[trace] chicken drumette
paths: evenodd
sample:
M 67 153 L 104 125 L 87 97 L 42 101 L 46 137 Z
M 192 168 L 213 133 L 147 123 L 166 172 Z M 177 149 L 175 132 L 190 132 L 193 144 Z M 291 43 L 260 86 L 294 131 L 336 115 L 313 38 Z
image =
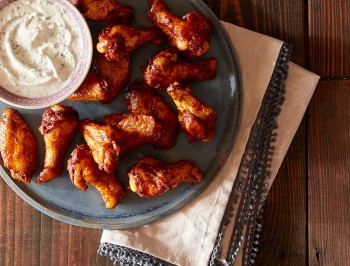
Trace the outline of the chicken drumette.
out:
M 193 12 L 186 14 L 182 19 L 173 14 L 165 5 L 162 0 L 148 0 L 150 8 L 149 13 L 149 17 L 152 23 L 162 29 L 166 35 L 171 46 L 175 47 L 180 51 L 191 57 L 202 55 L 209 50 L 210 45 L 210 41 L 212 37 L 211 24 L 203 15 L 197 12 Z
M 132 114 L 147 115 L 153 116 L 157 120 L 161 123 L 161 132 L 160 137 L 152 142 L 154 147 L 164 149 L 168 149 L 173 147 L 175 143 L 175 138 L 177 133 L 178 127 L 178 120 L 176 115 L 168 106 L 162 99 L 162 98 L 155 93 L 152 88 L 145 84 L 134 83 L 129 86 L 127 92 L 125 96 L 127 108 Z
M 11 175 L 14 179 L 22 181 L 26 183 L 30 183 L 32 177 L 38 167 L 38 159 L 37 140 L 29 127 L 18 111 L 11 108 L 3 109 L 2 117 L 0 121 L 0 149 L 4 164 L 5 167 L 10 170 Z
M 104 122 L 120 130 L 124 133 L 126 137 L 125 141 L 123 145 L 127 150 L 131 149 L 135 149 L 142 146 L 156 141 L 160 138 L 161 134 L 162 127 L 161 123 L 152 116 L 148 115 L 128 114 L 114 113 L 109 115 L 104 118 Z
M 151 86 L 156 88 L 165 90 L 168 86 L 176 81 L 181 82 L 208 80 L 215 79 L 216 77 L 216 70 L 217 62 L 216 58 L 211 58 L 198 62 L 192 62 L 182 61 L 178 60 L 178 56 L 177 51 L 172 48 L 161 51 L 161 52 L 149 60 L 148 65 L 144 71 L 144 78 L 146 83 Z
M 115 60 L 120 61 L 130 61 L 130 53 L 135 50 L 139 47 L 147 43 L 160 44 L 164 42 L 163 34 L 161 30 L 154 28 L 143 29 L 143 30 L 128 26 L 122 25 L 118 25 L 106 28 L 100 33 L 99 37 L 99 41 L 97 45 L 97 49 L 100 53 L 105 54 L 106 59 L 109 61 Z
M 116 23 L 129 24 L 134 16 L 134 11 L 131 7 L 123 5 L 118 3 L 114 0 L 77 0 L 75 4 L 80 11 L 83 15 L 86 20 L 95 21 L 106 21 L 112 23 Z
M 186 133 L 190 142 L 201 140 L 204 142 L 208 142 L 212 140 L 215 134 L 215 127 L 217 115 L 215 111 L 211 108 L 207 106 L 198 99 L 192 96 L 189 88 L 184 89 L 182 85 L 176 82 L 167 89 L 168 94 L 172 97 L 178 109 L 179 113 L 178 117 L 180 124 L 181 130 Z
M 125 193 L 121 184 L 113 173 L 108 173 L 99 169 L 98 166 L 94 160 L 90 149 L 87 144 L 83 144 L 76 147 L 76 149 L 72 152 L 71 157 L 68 161 L 68 168 L 67 166 L 72 183 L 78 188 L 84 192 L 88 187 L 85 182 L 87 182 L 94 186 L 101 194 L 107 208 L 114 208 L 125 195 Z
M 104 170 L 108 173 L 115 171 L 126 151 L 123 143 L 125 143 L 125 136 L 123 132 L 108 125 L 86 119 L 80 122 L 80 131 L 84 137 L 85 140 L 92 151 L 92 155 L 100 170 Z
M 90 71 L 82 84 L 68 99 L 74 101 L 90 101 L 94 100 L 99 101 L 102 103 L 108 103 L 112 102 L 119 93 L 124 86 L 128 80 L 130 68 L 130 61 L 116 61 L 108 62 L 103 54 L 98 53 L 95 58 L 94 65 L 94 69 Z
M 175 164 L 168 164 L 155 159 L 146 157 L 142 159 L 128 171 L 130 189 L 141 197 L 150 198 L 161 194 L 175 187 L 179 184 L 184 182 L 191 183 L 199 183 L 202 179 L 202 174 L 198 167 L 193 163 L 186 161 L 181 161 Z
M 39 131 L 43 135 L 45 143 L 45 156 L 44 165 L 37 179 L 38 183 L 46 182 L 60 175 L 62 171 L 63 159 L 65 152 L 72 141 L 79 124 L 79 117 L 77 112 L 73 108 L 59 104 L 55 104 L 45 111 L 42 116 L 42 122 Z

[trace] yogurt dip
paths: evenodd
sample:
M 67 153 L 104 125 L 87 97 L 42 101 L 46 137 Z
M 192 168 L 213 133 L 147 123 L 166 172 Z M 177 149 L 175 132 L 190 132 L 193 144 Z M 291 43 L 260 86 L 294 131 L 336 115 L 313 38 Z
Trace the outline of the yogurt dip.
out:
M 0 10 L 0 86 L 12 93 L 22 97 L 33 98 L 41 97 L 51 95 L 67 85 L 74 74 L 77 70 L 78 63 L 81 58 L 83 51 L 83 43 L 81 33 L 76 29 L 75 21 L 71 14 L 65 10 L 65 8 L 59 4 L 48 0 L 18 0 L 7 5 Z

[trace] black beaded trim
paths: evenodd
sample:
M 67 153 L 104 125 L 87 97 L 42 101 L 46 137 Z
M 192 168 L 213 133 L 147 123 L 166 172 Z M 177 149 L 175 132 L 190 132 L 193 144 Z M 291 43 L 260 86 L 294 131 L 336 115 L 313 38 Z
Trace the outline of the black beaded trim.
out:
M 257 253 L 262 226 L 257 220 L 262 217 L 263 207 L 269 189 L 267 184 L 271 174 L 270 170 L 274 148 L 273 144 L 276 140 L 277 135 L 276 130 L 278 128 L 276 119 L 281 110 L 280 108 L 284 101 L 284 82 L 287 77 L 288 67 L 288 63 L 291 53 L 291 46 L 285 43 L 282 48 L 273 74 L 265 95 L 255 123 L 252 128 L 248 142 L 233 188 L 224 216 L 210 261 L 209 266 L 220 265 L 219 258 L 222 252 L 221 243 L 227 227 L 233 216 L 234 207 L 237 206 L 237 211 L 235 219 L 234 230 L 231 237 L 229 250 L 226 256 L 227 265 L 234 265 L 238 254 L 243 245 L 243 258 L 242 265 L 250 265 L 254 264 Z
M 244 240 L 243 255 L 243 265 L 250 265 L 254 264 L 258 249 L 259 240 L 262 226 L 258 219 L 262 217 L 263 206 L 267 196 L 268 188 L 267 182 L 271 174 L 270 170 L 272 158 L 274 148 L 272 144 L 276 139 L 277 135 L 275 131 L 277 128 L 276 118 L 280 112 L 280 107 L 284 101 L 284 80 L 286 79 L 288 68 L 287 63 L 290 57 L 291 49 L 290 45 L 284 44 L 282 48 L 272 77 L 264 98 L 256 121 L 252 129 L 246 149 L 239 170 L 223 219 L 218 235 L 209 263 L 210 266 L 223 265 L 218 259 L 221 255 L 221 242 L 227 227 L 233 216 L 233 212 L 234 206 L 238 206 L 234 229 L 231 240 L 230 249 L 226 257 L 228 263 L 224 265 L 233 265 Z M 121 246 L 107 243 L 101 243 L 98 252 L 100 255 L 107 256 L 116 264 L 118 263 L 123 266 L 136 265 L 144 265 L 173 266 L 169 263 L 145 253 Z
M 145 253 L 121 246 L 107 243 L 101 243 L 99 248 L 98 253 L 103 256 L 109 256 L 115 266 L 118 262 L 122 266 L 141 266 L 146 265 L 153 266 L 174 266 L 174 265 L 157 258 Z

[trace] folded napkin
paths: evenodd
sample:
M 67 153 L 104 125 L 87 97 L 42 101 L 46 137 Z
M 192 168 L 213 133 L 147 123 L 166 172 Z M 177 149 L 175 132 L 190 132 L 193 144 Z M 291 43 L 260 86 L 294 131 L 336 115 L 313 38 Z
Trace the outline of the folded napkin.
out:
M 218 175 L 198 197 L 179 211 L 167 217 L 153 223 L 135 228 L 119 230 L 105 230 L 102 235 L 99 253 L 111 257 L 111 259 L 124 265 L 218 265 L 225 263 L 243 265 L 253 262 L 257 248 L 257 239 L 262 227 L 256 221 L 269 189 L 300 123 L 320 77 L 288 61 L 290 50 L 289 46 L 278 40 L 223 22 L 225 28 L 235 49 L 242 81 L 243 101 L 240 126 L 230 156 Z

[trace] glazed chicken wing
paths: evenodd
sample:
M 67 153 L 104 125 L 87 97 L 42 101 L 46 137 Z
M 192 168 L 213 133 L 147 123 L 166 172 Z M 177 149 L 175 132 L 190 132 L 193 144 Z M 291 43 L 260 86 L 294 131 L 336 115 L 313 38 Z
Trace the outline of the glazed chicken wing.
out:
M 122 5 L 118 3 L 114 0 L 77 0 L 76 5 L 77 7 L 83 15 L 86 20 L 95 21 L 106 21 L 112 23 L 116 23 L 129 24 L 134 16 L 134 11 L 131 7 Z
M 180 51 L 191 57 L 202 55 L 209 50 L 210 45 L 210 41 L 212 37 L 211 24 L 203 15 L 197 12 L 193 12 L 186 14 L 182 19 L 173 14 L 165 5 L 162 0 L 148 0 L 150 8 L 149 13 L 149 17 L 152 23 L 162 29 L 166 35 L 171 46 L 176 48 Z
M 112 102 L 122 89 L 128 80 L 129 75 L 129 71 L 130 61 L 116 61 L 108 62 L 102 54 L 97 54 L 94 63 L 94 70 L 90 71 L 80 87 L 67 99 L 74 101 L 99 101 L 105 104 Z
M 147 43 L 161 44 L 164 40 L 162 31 L 158 29 L 154 28 L 150 28 L 142 30 L 136 28 L 123 25 L 117 25 L 112 27 L 108 27 L 103 30 L 99 36 L 99 41 L 97 45 L 97 49 L 100 53 L 105 54 L 106 59 L 109 61 L 117 60 L 118 61 L 129 61 L 130 53 L 135 50 L 139 47 Z
M 125 141 L 125 135 L 119 130 L 113 128 L 112 126 L 103 124 L 98 122 L 92 121 L 85 119 L 80 122 L 80 131 L 84 137 L 85 140 L 92 151 L 92 155 L 100 170 L 103 170 L 108 173 L 111 173 L 116 170 L 116 168 L 120 162 L 125 153 L 125 148 L 122 146 Z
M 83 101 L 81 100 L 88 101 L 102 101 L 102 102 L 109 98 L 109 87 L 107 82 L 106 79 L 96 74 L 95 71 L 91 70 L 92 71 L 89 71 L 85 79 L 78 89 L 70 96 L 68 98 L 69 100 L 76 101 Z
M 131 149 L 135 149 L 142 146 L 147 144 L 158 140 L 161 134 L 162 126 L 153 116 L 148 115 L 128 114 L 114 113 L 104 117 L 104 122 L 120 130 L 125 134 L 126 138 L 124 146 L 127 150 Z
M 80 145 L 72 152 L 71 157 L 68 161 L 68 167 L 67 167 L 72 183 L 78 188 L 84 192 L 88 187 L 85 182 L 87 182 L 96 188 L 101 194 L 107 208 L 114 208 L 125 195 L 125 193 L 121 184 L 113 173 L 108 173 L 99 169 L 97 165 L 92 156 L 90 148 L 85 144 Z
M 207 106 L 198 99 L 192 96 L 190 88 L 183 89 L 183 86 L 178 83 L 174 83 L 167 89 L 168 93 L 173 99 L 178 109 L 179 113 L 179 119 L 181 130 L 186 133 L 190 142 L 194 142 L 198 140 L 202 140 L 204 142 L 208 142 L 212 140 L 215 134 L 215 127 L 217 115 L 215 111 L 211 108 Z
M 141 197 L 150 198 L 162 194 L 170 189 L 175 188 L 179 184 L 184 182 L 191 183 L 199 183 L 202 179 L 202 174 L 198 167 L 193 163 L 186 161 L 181 161 L 175 164 L 170 164 L 162 162 L 153 158 L 143 158 L 128 171 L 130 189 Z
M 215 79 L 216 77 L 216 70 L 217 62 L 216 58 L 211 58 L 198 62 L 194 62 L 178 61 L 178 55 L 175 49 L 170 48 L 162 51 L 155 56 L 149 60 L 148 65 L 144 71 L 144 78 L 146 83 L 151 86 L 156 88 L 165 90 L 168 86 L 176 81 L 181 82 L 208 80 Z
M 22 181 L 26 183 L 30 183 L 32 178 L 38 167 L 38 158 L 37 141 L 34 135 L 18 111 L 14 109 L 8 108 L 3 110 L 2 117 L 0 121 L 0 148 L 1 154 L 5 167 L 10 170 L 11 175 L 14 179 Z
M 167 105 L 162 99 L 162 98 L 155 93 L 151 87 L 146 84 L 142 84 L 134 83 L 129 86 L 126 95 L 125 94 L 127 109 L 133 114 L 151 115 L 157 120 L 159 121 L 162 127 L 160 137 L 152 142 L 153 146 L 157 148 L 166 149 L 172 148 L 175 143 L 175 138 L 177 133 L 178 127 L 178 121 L 177 116 Z
M 43 113 L 41 125 L 39 129 L 40 133 L 43 135 L 45 143 L 45 156 L 44 165 L 37 179 L 38 183 L 46 182 L 60 175 L 62 171 L 63 159 L 65 153 L 72 141 L 79 124 L 79 117 L 77 112 L 73 108 L 59 104 L 55 104 L 48 109 Z

